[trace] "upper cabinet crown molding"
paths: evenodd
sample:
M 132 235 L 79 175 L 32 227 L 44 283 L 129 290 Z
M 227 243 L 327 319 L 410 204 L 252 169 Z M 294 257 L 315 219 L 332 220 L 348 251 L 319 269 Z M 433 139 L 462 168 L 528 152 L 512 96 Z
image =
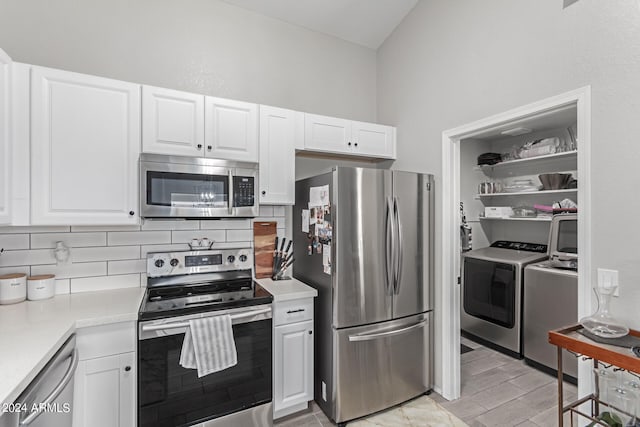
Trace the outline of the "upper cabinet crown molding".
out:
M 196 94 L 144 85 L 142 89 L 142 147 L 144 152 L 160 154 L 191 156 L 202 156 L 204 152 L 204 95 Z
M 140 148 L 140 85 L 99 77 L 40 67 L 32 67 L 31 79 L 31 220 L 33 224 L 138 224 L 138 188 L 137 165 Z
M 383 125 L 349 120 L 311 114 L 305 114 L 305 128 L 304 151 L 309 151 L 341 155 L 387 159 L 396 159 L 395 128 Z
M 220 159 L 253 162 L 258 162 L 258 105 L 244 102 L 207 96 L 205 100 L 205 156 Z
M 4 51 L 0 49 L 0 170 L 0 224 L 8 224 L 11 220 L 11 169 L 12 165 L 11 156 L 11 104 L 12 100 L 11 93 L 11 79 L 12 60 Z

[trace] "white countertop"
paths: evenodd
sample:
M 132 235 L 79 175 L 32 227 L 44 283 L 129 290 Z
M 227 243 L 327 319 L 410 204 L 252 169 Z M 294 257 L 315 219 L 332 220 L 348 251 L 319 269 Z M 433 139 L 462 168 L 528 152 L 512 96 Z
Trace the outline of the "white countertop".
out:
M 129 288 L 116 290 L 58 295 L 51 299 L 38 301 L 28 301 L 11 305 L 0 305 L 0 404 L 10 403 L 14 401 L 74 331 L 79 328 L 137 320 L 139 307 L 146 288 Z
M 316 297 L 318 293 L 316 289 L 296 279 L 275 281 L 270 278 L 264 278 L 262 279 L 256 279 L 257 283 L 261 285 L 266 290 L 273 295 L 274 302 Z

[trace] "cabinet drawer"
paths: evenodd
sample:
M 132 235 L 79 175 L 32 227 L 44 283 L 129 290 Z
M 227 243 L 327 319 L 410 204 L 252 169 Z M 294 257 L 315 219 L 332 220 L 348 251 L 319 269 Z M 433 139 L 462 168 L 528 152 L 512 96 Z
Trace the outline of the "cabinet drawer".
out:
M 313 319 L 313 301 L 312 297 L 307 299 L 304 299 L 280 302 L 275 303 L 274 318 L 274 326 L 304 321 Z
M 76 331 L 77 338 L 76 342 L 80 360 L 84 360 L 130 352 L 135 352 L 137 342 L 134 322 L 119 322 L 121 323 L 110 324 L 92 327 L 80 328 Z

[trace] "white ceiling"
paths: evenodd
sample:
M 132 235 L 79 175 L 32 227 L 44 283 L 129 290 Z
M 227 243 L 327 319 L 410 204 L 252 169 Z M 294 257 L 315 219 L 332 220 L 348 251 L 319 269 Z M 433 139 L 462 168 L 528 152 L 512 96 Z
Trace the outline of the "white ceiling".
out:
M 418 0 L 222 0 L 228 3 L 265 15 L 319 32 L 327 34 L 361 45 L 374 49 L 378 48 L 416 4 Z

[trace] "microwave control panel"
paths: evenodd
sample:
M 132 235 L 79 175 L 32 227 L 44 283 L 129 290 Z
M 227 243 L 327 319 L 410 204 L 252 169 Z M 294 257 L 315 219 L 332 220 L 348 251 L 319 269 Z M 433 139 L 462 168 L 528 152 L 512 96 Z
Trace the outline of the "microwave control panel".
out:
M 255 203 L 255 188 L 254 177 L 235 176 L 233 181 L 234 201 L 233 207 L 253 207 Z

